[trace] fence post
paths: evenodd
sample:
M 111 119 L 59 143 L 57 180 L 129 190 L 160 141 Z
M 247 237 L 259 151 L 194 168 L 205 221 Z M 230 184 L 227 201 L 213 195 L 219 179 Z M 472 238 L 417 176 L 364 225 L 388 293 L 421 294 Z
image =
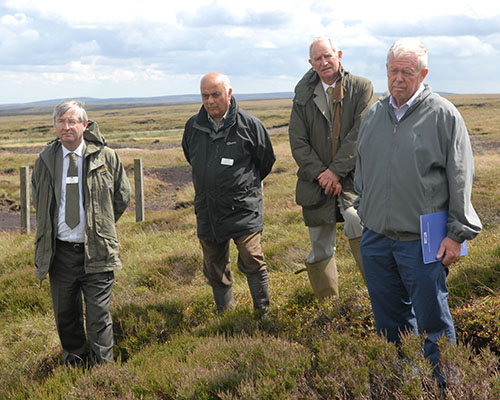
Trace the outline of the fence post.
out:
M 21 233 L 30 233 L 30 207 L 29 184 L 29 166 L 21 166 L 20 169 L 20 196 L 21 218 Z
M 140 158 L 138 159 L 134 159 L 134 169 L 135 191 L 136 213 L 136 222 L 140 222 L 145 220 L 144 213 L 144 197 L 143 174 L 143 170 L 142 159 Z

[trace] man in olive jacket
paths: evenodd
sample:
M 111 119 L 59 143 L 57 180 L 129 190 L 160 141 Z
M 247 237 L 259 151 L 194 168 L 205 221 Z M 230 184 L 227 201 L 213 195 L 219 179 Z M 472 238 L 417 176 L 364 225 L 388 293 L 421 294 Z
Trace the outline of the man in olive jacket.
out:
M 358 132 L 362 117 L 372 103 L 373 87 L 370 81 L 364 78 L 352 75 L 341 67 L 342 51 L 338 49 L 330 38 L 318 37 L 311 43 L 309 61 L 312 67 L 296 85 L 289 127 L 290 144 L 293 156 L 298 165 L 298 179 L 296 189 L 296 202 L 302 206 L 304 220 L 309 229 L 311 244 L 311 251 L 306 261 L 307 270 L 316 296 L 321 299 L 332 294 L 338 295 L 338 284 L 337 269 L 334 257 L 336 241 L 336 222 L 344 220 L 344 231 L 349 240 L 350 246 L 358 267 L 363 276 L 363 270 L 359 247 L 362 230 L 359 218 L 352 205 L 355 198 L 353 180 L 356 161 L 356 149 Z M 319 279 L 314 279 L 312 271 L 320 271 Z M 325 285 L 326 276 L 330 283 Z
M 95 122 L 89 121 L 82 104 L 74 100 L 67 100 L 56 106 L 53 117 L 57 138 L 48 144 L 35 162 L 32 179 L 33 201 L 36 210 L 37 228 L 35 246 L 36 277 L 42 281 L 49 274 L 50 285 L 57 328 L 63 350 L 63 362 L 69 366 L 87 363 L 86 339 L 82 298 L 83 293 L 86 312 L 86 331 L 90 347 L 90 362 L 94 364 L 113 361 L 113 333 L 110 309 L 110 301 L 115 270 L 120 269 L 121 265 L 115 223 L 126 209 L 131 196 L 131 188 L 118 155 L 108 147 Z
M 202 79 L 200 86 L 203 105 L 198 113 L 187 121 L 182 141 L 182 145 L 186 159 L 192 165 L 192 175 L 195 192 L 194 206 L 197 219 L 197 232 L 203 252 L 203 272 L 213 290 L 217 311 L 221 312 L 233 306 L 232 279 L 229 256 L 229 242 L 232 238 L 238 249 L 238 268 L 246 275 L 255 308 L 259 314 L 267 314 L 269 305 L 268 276 L 260 241 L 261 233 L 263 229 L 263 202 L 262 181 L 270 172 L 275 161 L 275 157 L 268 132 L 260 120 L 239 108 L 233 97 L 229 79 L 221 73 L 215 72 L 206 74 Z

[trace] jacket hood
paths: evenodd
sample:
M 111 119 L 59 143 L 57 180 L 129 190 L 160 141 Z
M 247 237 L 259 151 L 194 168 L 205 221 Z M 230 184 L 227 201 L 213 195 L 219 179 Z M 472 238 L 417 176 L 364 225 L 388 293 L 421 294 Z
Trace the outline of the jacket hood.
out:
M 88 142 L 92 142 L 96 144 L 97 145 L 102 145 L 102 146 L 106 145 L 106 141 L 104 137 L 101 133 L 98 125 L 96 122 L 89 120 L 88 123 L 86 130 L 84 132 L 84 139 Z
M 319 76 L 313 68 L 310 68 L 304 75 L 301 79 L 297 84 L 295 88 L 295 96 L 294 101 L 301 105 L 305 105 L 314 94 L 314 90 L 316 86 L 320 80 Z M 342 78 L 348 73 L 341 65 L 339 69 L 340 74 Z

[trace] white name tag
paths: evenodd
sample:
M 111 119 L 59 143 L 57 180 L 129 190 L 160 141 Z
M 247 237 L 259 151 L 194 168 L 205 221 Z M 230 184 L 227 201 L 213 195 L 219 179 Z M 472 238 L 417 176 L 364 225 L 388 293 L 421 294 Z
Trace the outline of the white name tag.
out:
M 66 184 L 74 184 L 79 182 L 78 180 L 78 176 L 75 176 L 71 177 L 67 177 L 66 180 Z
M 234 162 L 234 159 L 222 158 L 221 161 L 221 165 L 232 166 L 233 166 Z

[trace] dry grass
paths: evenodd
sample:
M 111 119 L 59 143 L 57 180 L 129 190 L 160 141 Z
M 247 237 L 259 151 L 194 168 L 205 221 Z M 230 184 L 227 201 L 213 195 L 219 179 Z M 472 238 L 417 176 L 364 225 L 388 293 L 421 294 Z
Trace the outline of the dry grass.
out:
M 187 166 L 179 146 L 184 120 L 198 109 L 199 105 L 175 105 L 144 108 L 92 110 L 89 114 L 100 123 L 112 146 L 116 147 L 133 181 L 132 161 L 141 156 L 145 167 L 146 221 L 136 224 L 133 206 L 118 223 L 124 270 L 117 271 L 112 304 L 116 343 L 115 348 L 116 364 L 88 370 L 73 370 L 62 367 L 47 281 L 40 290 L 33 275 L 33 234 L 0 234 L 0 399 L 330 399 L 438 399 L 438 392 L 432 381 L 430 367 L 421 354 L 421 338 L 408 338 L 403 349 L 413 363 L 402 363 L 393 347 L 375 335 L 368 294 L 349 251 L 349 247 L 339 224 L 337 250 L 342 298 L 319 303 L 313 297 L 306 274 L 294 275 L 309 250 L 308 235 L 294 197 L 296 167 L 290 153 L 286 127 L 272 130 L 272 139 L 277 158 L 272 174 L 265 180 L 265 223 L 263 246 L 270 273 L 271 319 L 264 321 L 254 319 L 246 278 L 236 268 L 236 249 L 231 245 L 236 309 L 222 316 L 215 316 L 211 292 L 201 272 L 201 254 L 196 236 L 192 185 L 168 182 L 165 172 L 186 172 Z M 469 254 L 451 269 L 449 278 L 450 300 L 460 342 L 459 346 L 443 345 L 443 358 L 450 376 L 458 376 L 463 384 L 453 384 L 450 389 L 454 399 L 497 399 L 500 395 L 500 380 L 498 372 L 499 326 L 500 260 L 500 161 L 498 157 L 496 115 L 489 110 L 500 96 L 460 96 L 451 100 L 458 102 L 468 124 L 479 129 L 474 136 L 476 150 L 476 180 L 474 184 L 473 201 L 485 225 L 485 230 L 469 244 Z M 32 163 L 36 156 L 33 145 L 51 139 L 52 133 L 44 133 L 41 128 L 51 118 L 49 112 L 0 118 L 0 146 L 9 150 L 0 150 L 0 178 L 4 197 L 18 201 L 16 190 L 18 166 Z M 240 102 L 243 108 L 256 114 L 269 126 L 287 124 L 290 110 L 290 99 L 261 102 Z M 14 132 L 13 127 L 24 125 L 29 131 Z M 485 112 L 485 123 L 468 108 L 479 114 Z

